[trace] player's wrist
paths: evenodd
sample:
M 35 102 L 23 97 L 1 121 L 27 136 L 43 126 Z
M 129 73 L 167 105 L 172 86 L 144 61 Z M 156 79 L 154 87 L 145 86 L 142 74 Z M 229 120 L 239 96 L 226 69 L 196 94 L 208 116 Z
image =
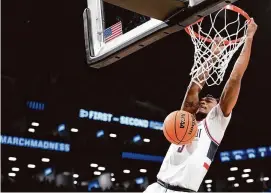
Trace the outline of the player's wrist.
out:
M 249 35 L 246 37 L 246 41 L 252 41 L 254 37 L 254 33 L 253 35 Z
M 201 91 L 203 89 L 203 85 L 198 81 L 194 79 L 192 79 L 192 83 L 196 84 L 199 88 Z

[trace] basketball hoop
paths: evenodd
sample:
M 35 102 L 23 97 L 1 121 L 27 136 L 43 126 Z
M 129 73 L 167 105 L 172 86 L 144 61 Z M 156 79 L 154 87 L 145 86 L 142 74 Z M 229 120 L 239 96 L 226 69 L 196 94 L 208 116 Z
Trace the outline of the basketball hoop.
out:
M 209 15 L 209 21 L 207 21 L 208 17 L 204 17 L 195 22 L 184 29 L 190 35 L 195 48 L 194 60 L 194 64 L 191 70 L 190 74 L 193 80 L 195 80 L 201 83 L 205 81 L 208 86 L 219 85 L 223 80 L 224 75 L 230 61 L 235 52 L 242 46 L 246 39 L 247 29 L 248 24 L 251 18 L 249 16 L 246 12 L 236 6 L 232 5 L 228 5 L 223 8 L 217 12 Z M 228 15 L 233 13 L 237 13 L 238 15 L 236 19 L 228 23 Z M 213 47 L 214 43 L 217 45 L 215 49 Z M 217 20 L 221 20 L 224 22 L 217 22 Z M 229 33 L 232 31 L 237 31 L 233 33 Z M 222 49 L 218 48 L 223 45 Z M 207 27 L 203 26 L 207 24 Z

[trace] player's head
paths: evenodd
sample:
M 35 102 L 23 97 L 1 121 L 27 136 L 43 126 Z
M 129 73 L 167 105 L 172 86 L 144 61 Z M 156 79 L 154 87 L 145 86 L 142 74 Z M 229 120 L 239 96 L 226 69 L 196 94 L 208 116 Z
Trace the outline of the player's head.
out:
M 211 110 L 212 108 L 218 104 L 219 100 L 219 99 L 216 98 L 211 95 L 207 94 L 209 95 L 204 96 L 206 97 L 201 98 L 199 103 L 199 107 L 197 111 L 196 116 L 197 120 L 199 120 L 204 119 Z

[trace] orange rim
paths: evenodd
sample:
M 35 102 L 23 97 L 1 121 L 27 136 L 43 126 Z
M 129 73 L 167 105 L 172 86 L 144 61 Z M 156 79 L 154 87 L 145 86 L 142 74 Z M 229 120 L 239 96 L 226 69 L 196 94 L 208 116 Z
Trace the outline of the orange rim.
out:
M 229 4 L 231 5 L 227 5 L 223 8 L 226 9 L 239 13 L 246 18 L 249 23 L 251 19 L 250 17 L 245 11 L 238 7 L 234 5 L 233 5 Z M 193 33 L 197 38 L 206 41 L 204 42 L 208 42 L 211 43 L 213 40 L 206 37 L 202 36 L 194 31 L 193 32 Z M 190 36 L 191 34 L 189 30 L 189 27 L 197 23 L 202 21 L 205 18 L 203 17 L 201 18 L 197 21 L 190 25 L 185 28 L 185 30 Z M 225 39 L 224 44 L 235 43 L 240 41 L 241 39 L 242 38 L 238 38 L 238 39 L 230 41 Z

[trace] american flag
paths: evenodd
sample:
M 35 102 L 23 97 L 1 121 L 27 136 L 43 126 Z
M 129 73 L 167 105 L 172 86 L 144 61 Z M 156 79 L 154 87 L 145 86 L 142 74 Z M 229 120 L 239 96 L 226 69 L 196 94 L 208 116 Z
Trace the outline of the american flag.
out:
M 122 29 L 122 23 L 120 20 L 119 22 L 104 30 L 104 35 L 105 43 L 110 41 L 115 38 L 123 34 Z

